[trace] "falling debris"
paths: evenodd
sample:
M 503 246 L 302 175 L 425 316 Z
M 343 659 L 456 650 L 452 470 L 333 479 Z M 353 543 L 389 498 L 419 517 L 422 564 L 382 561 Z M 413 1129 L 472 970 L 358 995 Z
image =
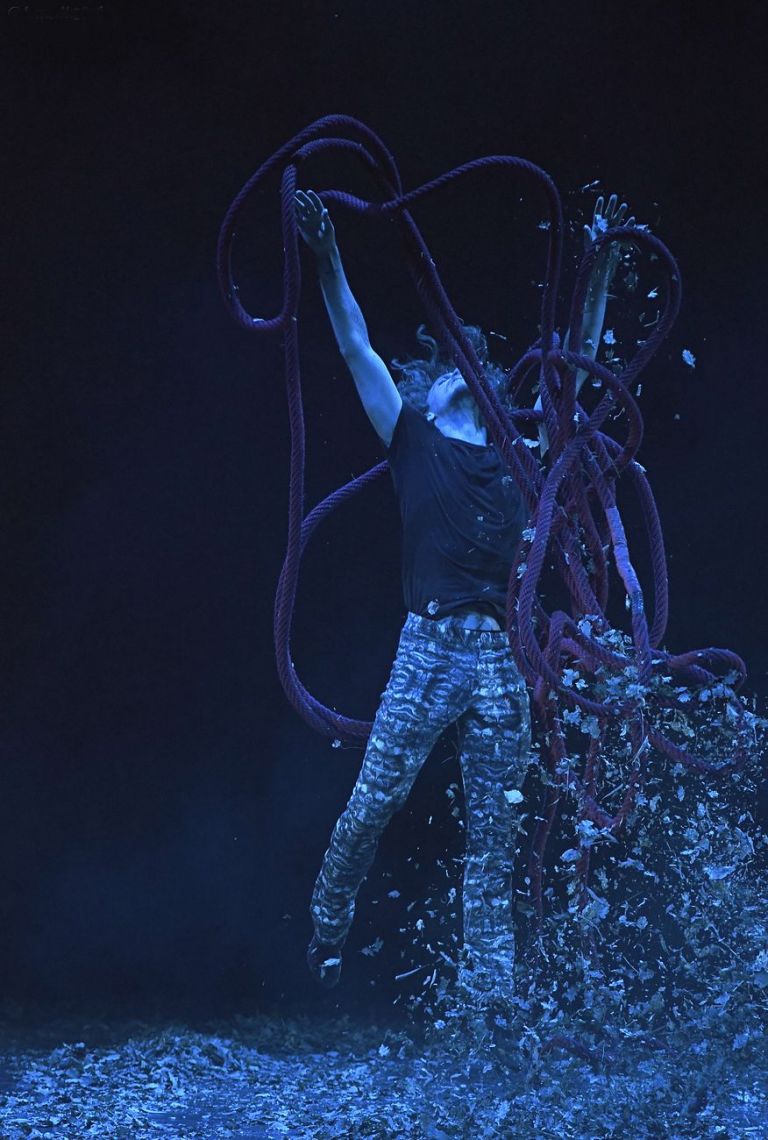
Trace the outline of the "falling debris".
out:
M 613 329 L 607 329 L 603 335 L 603 339 L 604 343 L 608 345 L 612 345 L 616 343 L 616 341 Z
M 522 802 L 524 797 L 518 789 L 514 789 L 510 790 L 504 790 L 504 797 L 509 804 L 518 803 Z
M 688 349 L 682 349 L 682 358 L 685 364 L 692 368 L 694 368 L 696 364 L 696 359 L 693 353 Z

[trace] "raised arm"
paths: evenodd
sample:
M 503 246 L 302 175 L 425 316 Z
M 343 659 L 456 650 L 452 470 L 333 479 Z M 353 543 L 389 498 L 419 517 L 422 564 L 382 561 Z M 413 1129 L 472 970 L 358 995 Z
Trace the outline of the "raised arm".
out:
M 389 447 L 403 401 L 384 362 L 371 347 L 365 320 L 347 282 L 336 240 L 333 224 L 318 195 L 311 191 L 297 191 L 294 198 L 299 232 L 315 256 L 322 293 L 339 349 L 351 373 L 368 418 L 382 441 Z
M 614 241 L 600 251 L 592 270 L 586 297 L 582 327 L 582 341 L 581 354 L 595 359 L 601 339 L 609 290 L 620 258 L 622 242 Z M 611 195 L 606 205 L 602 196 L 598 198 L 595 206 L 592 225 L 584 227 L 584 237 L 586 249 L 606 229 L 621 225 L 633 226 L 635 222 L 634 216 L 623 222 L 627 206 L 624 202 L 619 207 L 617 195 Z M 543 421 L 539 426 L 540 450 L 542 457 L 550 446 Z M 577 394 L 589 374 L 581 368 L 576 375 L 576 390 Z M 542 403 L 539 395 L 534 408 L 541 411 Z M 563 350 L 568 349 L 569 333 L 563 343 Z

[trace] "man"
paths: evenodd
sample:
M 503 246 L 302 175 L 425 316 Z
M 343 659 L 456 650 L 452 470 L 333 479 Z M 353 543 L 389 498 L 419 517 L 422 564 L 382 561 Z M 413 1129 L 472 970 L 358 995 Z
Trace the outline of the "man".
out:
M 463 898 L 464 943 L 459 964 L 459 991 L 478 1010 L 509 999 L 513 994 L 514 936 L 511 883 L 522 786 L 531 754 L 530 705 L 526 686 L 512 658 L 504 625 L 507 584 L 515 549 L 527 517 L 519 490 L 489 438 L 480 411 L 459 370 L 438 363 L 421 411 L 400 393 L 386 365 L 371 347 L 363 315 L 347 284 L 331 221 L 317 193 L 296 191 L 295 204 L 299 232 L 316 257 L 321 288 L 335 336 L 370 421 L 387 449 L 403 525 L 403 591 L 407 613 L 392 670 L 373 724 L 359 776 L 346 807 L 335 826 L 314 889 L 311 906 L 314 934 L 307 953 L 308 967 L 319 982 L 328 988 L 339 982 L 342 949 L 353 919 L 358 889 L 372 863 L 380 836 L 394 812 L 403 806 L 416 777 L 442 731 L 455 722 L 458 727 L 466 822 Z M 601 335 L 607 289 L 618 258 L 610 253 L 595 270 L 584 325 L 585 352 L 595 353 Z M 606 215 L 616 225 L 625 211 L 612 196 Z

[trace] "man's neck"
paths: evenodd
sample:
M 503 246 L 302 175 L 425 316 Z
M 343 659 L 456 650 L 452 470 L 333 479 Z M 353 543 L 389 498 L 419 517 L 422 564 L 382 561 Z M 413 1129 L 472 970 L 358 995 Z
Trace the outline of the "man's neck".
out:
M 487 447 L 487 432 L 485 427 L 477 421 L 476 417 L 469 413 L 445 417 L 438 416 L 434 422 L 444 436 Z

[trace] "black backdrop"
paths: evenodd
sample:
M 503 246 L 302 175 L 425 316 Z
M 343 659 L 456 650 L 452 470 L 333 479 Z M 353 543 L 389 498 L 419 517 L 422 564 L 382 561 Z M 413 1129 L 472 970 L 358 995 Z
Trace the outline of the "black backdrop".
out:
M 146 17 L 86 0 L 81 6 L 19 4 L 5 13 L 2 49 L 4 140 L 2 471 L 2 849 L 0 978 L 6 1001 L 46 1007 L 66 1002 L 103 1008 L 213 1010 L 320 1005 L 399 993 L 391 974 L 408 966 L 404 905 L 440 879 L 434 861 L 461 850 L 443 790 L 459 773 L 448 742 L 442 744 L 387 833 L 360 903 L 342 990 L 316 995 L 303 963 L 311 888 L 331 829 L 358 772 L 361 749 L 333 749 L 298 719 L 281 692 L 274 668 L 270 613 L 286 536 L 288 436 L 279 339 L 250 338 L 231 322 L 216 292 L 213 250 L 224 210 L 247 177 L 283 140 L 320 115 L 343 112 L 366 121 L 395 152 L 408 188 L 480 154 L 517 153 L 545 167 L 560 186 L 570 218 L 581 221 L 592 200 L 579 189 L 594 180 L 625 197 L 679 258 L 685 297 L 678 325 L 642 380 L 646 436 L 642 451 L 666 526 L 671 588 L 670 649 L 726 644 L 746 657 L 753 692 L 766 689 L 764 570 L 764 91 L 759 7 L 707 9 L 667 3 L 385 3 L 167 5 Z M 396 511 L 388 481 L 333 517 L 306 556 L 292 655 L 309 690 L 349 715 L 372 718 L 403 620 Z M 534 340 L 544 252 L 540 205 L 527 190 L 495 175 L 456 185 L 414 210 L 461 316 L 505 333 L 513 353 Z M 384 456 L 334 348 L 310 261 L 305 260 L 300 336 L 308 433 L 307 506 Z M 412 332 L 423 318 L 400 251 L 374 223 L 338 212 L 334 217 L 346 265 L 378 351 L 388 359 L 416 348 Z M 248 305 L 270 316 L 279 305 L 280 244 L 275 181 L 238 232 L 238 272 Z M 373 189 L 358 170 L 342 160 L 314 167 L 315 188 Z M 386 945 L 377 959 L 357 953 L 380 933 Z M 694 371 L 681 362 L 686 346 L 697 355 Z

